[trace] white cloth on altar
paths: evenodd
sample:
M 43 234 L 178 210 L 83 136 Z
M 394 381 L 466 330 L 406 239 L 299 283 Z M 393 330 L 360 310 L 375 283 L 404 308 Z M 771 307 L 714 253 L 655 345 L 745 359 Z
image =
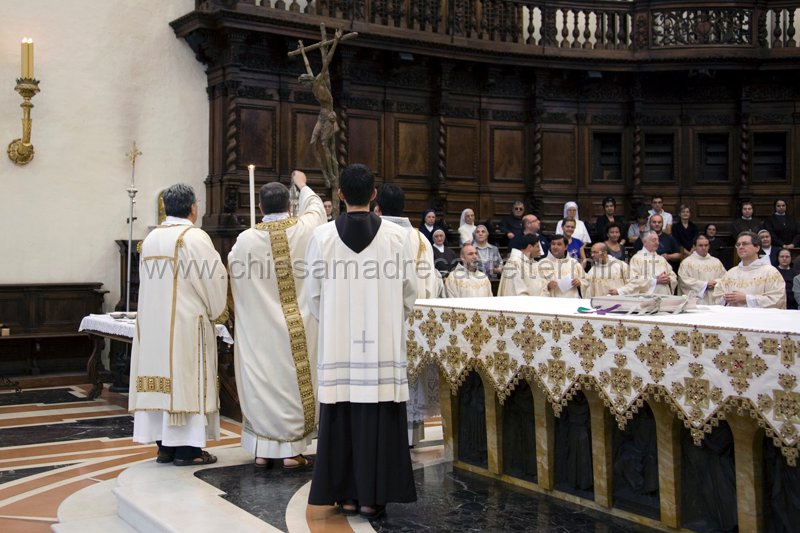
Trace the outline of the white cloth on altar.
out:
M 471 272 L 460 263 L 448 276 L 445 281 L 446 296 L 449 298 L 472 297 L 492 297 L 491 283 L 485 273 L 479 270 Z
M 275 458 L 293 457 L 304 452 L 313 439 L 314 426 L 305 419 L 307 415 L 317 421 L 316 403 L 313 399 L 316 367 L 317 322 L 310 312 L 304 298 L 304 263 L 306 248 L 312 232 L 327 221 L 322 200 L 307 185 L 299 193 L 298 218 L 270 217 L 270 221 L 242 232 L 229 253 L 228 260 L 236 320 L 234 357 L 237 389 L 243 416 L 242 447 L 256 457 Z M 305 368 L 307 391 L 301 391 L 287 321 L 282 304 L 282 298 L 297 306 L 298 315 L 302 322 L 306 340 L 304 353 L 297 354 Z M 279 260 L 287 260 L 292 266 L 293 291 L 280 292 L 277 271 Z M 284 231 L 290 254 L 286 258 L 278 256 L 269 230 Z M 302 400 L 304 393 L 310 396 L 305 407 Z
M 139 416 L 140 423 L 144 421 L 147 427 L 135 429 L 133 433 L 150 437 L 158 432 L 156 427 L 162 427 L 162 439 L 180 445 L 196 445 L 197 430 L 201 422 L 205 430 L 217 435 L 219 416 L 206 417 L 218 413 L 217 350 L 213 322 L 225 314 L 227 293 L 227 272 L 209 236 L 186 219 L 168 217 L 164 224 L 154 229 L 143 241 L 140 257 L 140 285 L 136 326 L 132 349 L 129 396 L 129 411 L 155 413 L 157 417 Z M 183 442 L 188 430 L 194 444 Z M 196 427 L 192 430 L 182 427 L 190 423 Z M 215 419 L 217 427 L 206 428 L 207 423 L 213 425 Z
M 713 280 L 717 281 L 725 275 L 726 271 L 721 262 L 716 258 L 708 254 L 704 257 L 698 254 L 695 251 L 681 262 L 678 271 L 678 295 L 688 295 L 694 292 L 698 299 L 698 303 L 709 305 L 718 303 L 713 299 L 713 291 L 708 291 L 708 282 Z
M 727 272 L 716 285 L 712 296 L 718 303 L 723 304 L 722 295 L 727 292 L 740 291 L 746 293 L 746 306 L 750 308 L 767 308 L 786 309 L 786 295 L 785 282 L 779 271 L 771 265 L 769 257 L 765 255 L 746 266 L 741 263 Z
M 407 316 L 413 308 L 417 292 L 417 281 L 415 271 L 417 246 L 408 236 L 407 231 L 395 224 L 381 223 L 374 238 L 364 250 L 356 254 L 339 237 L 335 223 L 328 223 L 315 230 L 309 243 L 306 258 L 308 271 L 306 294 L 311 312 L 319 321 L 318 360 L 318 402 L 329 404 L 340 402 L 373 403 L 389 401 L 406 402 L 409 396 L 408 387 L 406 342 Z

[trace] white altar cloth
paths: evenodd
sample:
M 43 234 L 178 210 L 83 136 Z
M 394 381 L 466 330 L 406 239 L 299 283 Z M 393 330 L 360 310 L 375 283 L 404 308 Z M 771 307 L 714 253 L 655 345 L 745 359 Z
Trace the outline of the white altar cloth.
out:
M 600 393 L 621 426 L 647 398 L 660 397 L 671 403 L 682 419 L 688 421 L 695 441 L 699 443 L 725 410 L 742 408 L 764 424 L 768 434 L 780 440 L 785 457 L 793 464 L 800 448 L 800 389 L 796 380 L 800 372 L 800 313 L 790 310 L 758 309 L 706 306 L 678 315 L 661 314 L 644 316 L 581 314 L 577 307 L 590 307 L 589 300 L 530 297 L 515 297 L 418 300 L 410 317 L 407 344 L 410 376 L 416 375 L 428 362 L 438 364 L 455 392 L 470 370 L 478 370 L 484 380 L 490 380 L 501 402 L 510 395 L 521 376 L 536 382 L 543 390 L 557 415 L 576 389 L 587 385 Z
M 133 339 L 136 330 L 135 325 L 135 319 L 115 319 L 106 314 L 91 314 L 83 318 L 79 327 L 79 331 L 89 330 L 112 335 Z M 221 324 L 216 324 L 216 334 L 222 341 L 228 344 L 233 344 L 233 339 L 225 326 Z

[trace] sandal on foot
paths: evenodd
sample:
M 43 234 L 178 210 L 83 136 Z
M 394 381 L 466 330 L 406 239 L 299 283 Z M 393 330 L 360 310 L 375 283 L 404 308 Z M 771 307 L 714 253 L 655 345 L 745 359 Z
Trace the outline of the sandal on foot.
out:
M 359 510 L 359 514 L 364 518 L 369 520 L 376 519 L 384 515 L 385 511 L 385 505 L 377 505 L 372 507 L 368 506 L 362 506 Z
M 311 466 L 313 464 L 311 460 L 305 457 L 305 456 L 301 454 L 294 457 L 284 459 L 283 466 L 284 469 L 290 469 L 288 470 Z M 298 463 L 293 465 L 288 465 L 285 463 L 286 459 L 292 460 Z
M 254 467 L 261 468 L 270 469 L 274 467 L 274 460 L 270 458 L 256 457 L 254 463 Z
M 346 500 L 343 502 L 336 502 L 342 515 L 347 516 L 355 516 L 359 514 L 359 510 L 358 503 L 353 500 Z
M 196 466 L 201 465 L 212 464 L 217 462 L 217 457 L 212 455 L 206 451 L 202 451 L 201 455 L 192 459 L 174 459 L 173 464 L 176 466 Z
M 158 452 L 156 462 L 160 464 L 171 463 L 174 461 L 174 451 L 159 450 Z

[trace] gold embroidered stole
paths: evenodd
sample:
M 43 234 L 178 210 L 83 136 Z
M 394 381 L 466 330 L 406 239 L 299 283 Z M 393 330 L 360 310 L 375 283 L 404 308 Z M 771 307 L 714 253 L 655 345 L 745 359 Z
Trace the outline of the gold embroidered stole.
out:
M 286 230 L 298 222 L 298 218 L 290 218 L 277 221 L 257 224 L 256 229 L 269 231 L 281 307 L 283 312 L 290 341 L 291 350 L 296 372 L 299 391 L 304 414 L 304 424 L 305 434 L 311 433 L 315 426 L 315 403 L 304 323 L 300 313 L 292 267 L 291 257 Z

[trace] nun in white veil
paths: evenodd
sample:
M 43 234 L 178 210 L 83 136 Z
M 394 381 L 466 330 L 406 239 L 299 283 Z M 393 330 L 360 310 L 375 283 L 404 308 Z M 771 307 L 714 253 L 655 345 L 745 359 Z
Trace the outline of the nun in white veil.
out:
M 462 245 L 473 242 L 473 234 L 476 228 L 474 210 L 467 208 L 462 211 L 458 230 L 460 237 L 460 244 Z
M 585 244 L 590 244 L 591 240 L 590 235 L 583 221 L 579 220 L 578 206 L 574 201 L 565 202 L 563 213 L 563 217 L 564 218 L 557 223 L 556 230 L 556 234 L 563 235 L 562 228 L 563 219 L 569 218 L 575 219 L 576 227 L 573 237 L 581 241 Z

